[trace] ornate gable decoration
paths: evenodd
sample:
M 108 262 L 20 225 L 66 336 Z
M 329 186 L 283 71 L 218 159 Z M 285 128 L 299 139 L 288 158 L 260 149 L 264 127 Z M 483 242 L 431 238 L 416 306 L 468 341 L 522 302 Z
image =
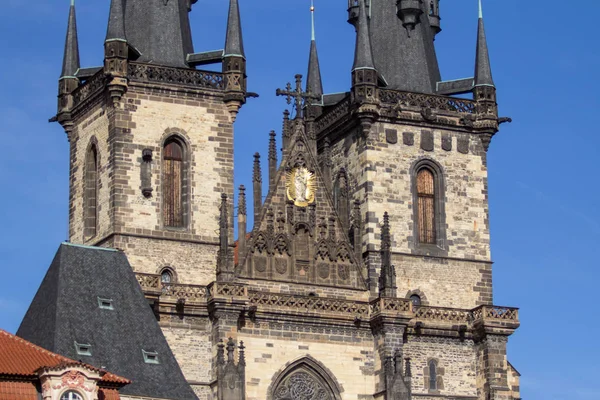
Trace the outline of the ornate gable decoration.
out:
M 247 244 L 245 260 L 241 260 L 238 269 L 241 277 L 308 284 L 315 284 L 364 290 L 367 288 L 361 265 L 357 260 L 355 251 L 349 240 L 348 223 L 341 220 L 334 206 L 330 187 L 331 183 L 326 184 L 315 157 L 316 145 L 311 129 L 310 119 L 305 120 L 301 115 L 289 123 L 291 133 L 281 164 L 271 184 L 269 192 Z

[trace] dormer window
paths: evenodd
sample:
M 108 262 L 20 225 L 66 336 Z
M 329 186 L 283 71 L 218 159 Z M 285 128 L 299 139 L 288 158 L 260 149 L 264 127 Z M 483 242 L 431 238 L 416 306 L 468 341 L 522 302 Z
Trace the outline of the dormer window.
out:
M 144 362 L 150 364 L 159 364 L 158 352 L 151 352 L 143 350 L 142 351 L 144 359 Z
M 98 297 L 98 301 L 99 307 L 100 309 L 113 310 L 114 310 L 113 304 L 113 300 L 111 299 L 107 299 Z
M 80 343 L 75 342 L 76 353 L 79 355 L 86 356 L 92 356 L 92 347 L 90 344 L 86 344 Z

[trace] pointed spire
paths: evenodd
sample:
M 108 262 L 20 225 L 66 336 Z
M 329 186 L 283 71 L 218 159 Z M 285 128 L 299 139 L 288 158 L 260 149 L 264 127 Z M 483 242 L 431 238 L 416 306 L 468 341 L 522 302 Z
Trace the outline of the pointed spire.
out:
M 353 71 L 359 69 L 375 69 L 369 29 L 369 20 L 368 22 L 365 6 L 365 0 L 358 0 L 359 4 L 359 10 L 356 45 Z
M 123 0 L 112 0 L 111 3 L 106 37 L 105 41 L 110 41 L 115 40 L 126 41 L 124 15 Z
M 229 258 L 229 230 L 228 207 L 228 194 L 222 193 L 221 197 L 219 230 L 220 240 L 220 246 L 218 263 L 217 280 L 222 281 L 231 281 L 233 278 L 233 274 L 230 267 Z
M 319 96 L 323 96 L 323 89 L 320 68 L 315 37 L 314 3 L 311 3 L 311 18 L 312 22 L 311 35 L 311 40 L 309 60 L 307 79 L 306 91 Z
M 262 205 L 262 176 L 260 162 L 260 155 L 257 151 L 254 156 L 253 177 L 254 218 L 254 223 L 256 227 L 260 222 L 260 216 Z
M 396 297 L 396 279 L 395 268 L 391 262 L 391 236 L 388 212 L 385 212 L 381 229 L 381 259 L 380 282 L 380 296 L 385 297 Z
M 245 185 L 240 185 L 239 189 L 238 204 L 238 226 L 237 259 L 237 265 L 243 264 L 245 257 L 246 242 L 247 224 L 247 210 L 245 189 Z
M 269 142 L 269 151 L 268 155 L 269 159 L 269 181 L 270 189 L 273 188 L 277 171 L 277 160 L 276 137 L 276 133 L 272 130 L 269 134 L 270 137 Z
M 224 57 L 229 56 L 234 56 L 245 57 L 242 33 L 241 21 L 238 0 L 230 0 L 229 14 L 228 17 L 226 41 L 224 53 Z
M 475 87 L 480 86 L 495 86 L 493 81 L 486 37 L 485 32 L 483 17 L 482 4 L 481 0 L 479 0 L 479 14 L 478 27 L 477 46 L 476 55 L 475 78 Z
M 71 0 L 68 22 L 64 53 L 63 64 L 61 78 L 75 78 L 76 73 L 80 67 L 80 61 L 78 41 L 76 17 L 75 4 L 74 0 Z

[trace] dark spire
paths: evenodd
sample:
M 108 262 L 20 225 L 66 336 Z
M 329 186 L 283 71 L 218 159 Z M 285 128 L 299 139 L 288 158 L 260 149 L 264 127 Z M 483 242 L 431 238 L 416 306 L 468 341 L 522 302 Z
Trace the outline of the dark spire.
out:
M 430 22 L 430 1 L 409 1 L 380 0 L 371 2 L 369 9 L 371 43 L 374 62 L 378 72 L 389 88 L 393 89 L 425 93 L 435 93 L 436 83 L 441 80 L 439 68 L 434 46 L 434 31 Z
M 309 60 L 306 91 L 319 96 L 323 96 L 323 89 L 320 69 L 315 36 L 314 4 L 311 2 L 311 40 Z
M 238 250 L 238 264 L 243 264 L 245 257 L 246 242 L 247 222 L 247 214 L 246 197 L 245 190 L 246 190 L 244 185 L 240 185 L 239 189 L 238 206 L 238 244 L 237 242 Z
M 352 70 L 363 69 L 375 69 L 375 65 L 373 59 L 373 55 L 369 27 L 369 23 L 366 12 L 364 0 L 358 0 L 359 4 L 359 10 L 356 42 L 354 63 Z
M 479 0 L 479 10 L 478 29 L 475 74 L 475 86 L 494 86 L 492 75 L 487 42 L 485 33 L 481 0 Z
M 238 0 L 230 0 L 229 14 L 228 16 L 226 40 L 224 53 L 224 57 L 229 56 L 234 56 L 245 57 L 242 33 L 241 20 L 240 16 Z
M 75 5 L 75 1 L 71 0 L 70 10 L 68 20 L 68 25 L 65 44 L 63 64 L 61 78 L 75 78 L 76 73 L 80 67 L 80 61 L 78 41 L 76 17 Z
M 124 5 L 124 16 L 125 36 L 131 46 L 135 48 L 141 55 L 138 60 L 142 62 L 161 65 L 179 67 L 188 67 L 187 56 L 194 52 L 189 18 L 188 14 L 194 1 L 186 0 L 149 1 L 145 0 L 127 0 Z
M 123 4 L 122 0 L 112 0 L 111 3 L 106 37 L 105 41 L 119 40 L 126 41 L 125 28 L 124 11 Z

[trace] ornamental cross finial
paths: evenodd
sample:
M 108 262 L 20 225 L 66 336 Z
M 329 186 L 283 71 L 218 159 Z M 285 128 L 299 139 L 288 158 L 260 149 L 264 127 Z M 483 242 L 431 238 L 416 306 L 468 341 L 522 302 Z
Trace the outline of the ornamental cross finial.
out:
M 319 100 L 321 97 L 309 92 L 304 92 L 302 89 L 302 75 L 300 74 L 295 75 L 296 86 L 295 90 L 292 90 L 292 85 L 288 82 L 285 90 L 279 89 L 276 90 L 276 96 L 286 96 L 287 104 L 291 104 L 293 98 L 294 99 L 296 108 L 297 116 L 302 116 L 302 109 L 303 101 L 308 99 Z

